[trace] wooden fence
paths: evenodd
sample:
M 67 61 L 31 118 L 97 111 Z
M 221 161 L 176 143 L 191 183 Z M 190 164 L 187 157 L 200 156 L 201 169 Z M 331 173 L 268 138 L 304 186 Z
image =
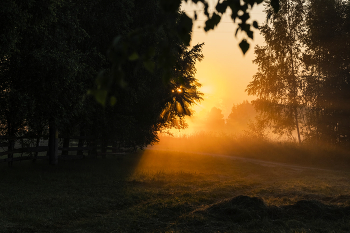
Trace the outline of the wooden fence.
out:
M 39 159 L 49 159 L 49 146 L 47 145 L 43 146 L 39 144 L 48 144 L 48 136 L 32 137 L 18 137 L 0 136 L 0 162 L 6 162 L 12 167 L 13 162 L 27 160 L 35 161 Z M 96 138 L 89 136 L 76 136 L 72 137 L 58 137 L 64 145 L 56 148 L 58 152 L 57 157 L 58 160 L 81 159 L 86 156 L 95 157 L 99 156 L 104 157 L 107 155 L 122 155 L 130 152 L 130 149 L 112 147 L 107 145 L 108 146 L 101 147 L 101 145 Z M 78 140 L 78 143 L 71 141 L 73 140 Z M 1 157 L 7 155 L 7 158 L 1 158 Z M 74 154 L 71 152 L 77 152 Z

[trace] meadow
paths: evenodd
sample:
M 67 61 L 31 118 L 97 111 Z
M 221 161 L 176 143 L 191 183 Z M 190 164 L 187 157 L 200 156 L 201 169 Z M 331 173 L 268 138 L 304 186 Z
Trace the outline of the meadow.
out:
M 242 134 L 238 135 L 221 133 L 205 132 L 200 132 L 192 135 L 184 135 L 181 137 L 174 137 L 163 135 L 160 141 L 156 146 L 157 148 L 170 150 L 190 152 L 210 153 L 221 154 L 246 158 L 283 163 L 329 169 L 339 170 L 350 170 L 350 154 L 349 147 L 343 147 L 332 145 L 322 142 L 309 142 L 305 141 L 301 144 L 288 140 L 274 140 L 267 138 L 253 137 L 247 134 Z
M 105 159 L 87 158 L 82 160 L 62 161 L 56 166 L 50 166 L 44 161 L 15 163 L 12 169 L 5 164 L 0 164 L 0 232 L 294 232 L 350 232 L 350 174 L 347 170 L 313 169 L 291 166 L 281 166 L 277 164 L 257 163 L 232 158 L 171 151 L 148 150 L 117 157 L 109 156 Z

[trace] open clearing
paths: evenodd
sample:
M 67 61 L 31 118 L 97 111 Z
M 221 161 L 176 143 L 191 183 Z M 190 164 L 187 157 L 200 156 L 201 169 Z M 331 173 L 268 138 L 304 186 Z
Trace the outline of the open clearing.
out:
M 308 169 L 296 167 L 280 166 L 276 164 L 261 164 L 242 160 L 196 154 L 151 150 L 120 157 L 109 157 L 105 159 L 90 159 L 62 162 L 56 167 L 48 166 L 45 161 L 16 163 L 10 169 L 5 163 L 0 166 L 0 232 L 350 232 L 350 173 L 346 171 Z

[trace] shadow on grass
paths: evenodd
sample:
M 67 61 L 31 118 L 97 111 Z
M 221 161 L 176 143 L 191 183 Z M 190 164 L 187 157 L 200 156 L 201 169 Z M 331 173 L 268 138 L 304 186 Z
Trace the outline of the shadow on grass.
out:
M 15 174 L 17 178 L 24 176 L 24 177 L 29 178 L 36 175 L 40 173 L 41 175 L 46 174 L 50 177 L 51 175 L 58 174 L 84 174 L 84 175 L 88 174 L 89 176 L 94 173 L 99 174 L 100 177 L 102 173 L 104 173 L 109 176 L 114 173 L 119 174 L 118 179 L 124 179 L 132 174 L 137 166 L 144 152 L 140 151 L 135 153 L 116 157 L 117 156 L 110 156 L 106 158 L 93 158 L 87 157 L 83 159 L 69 160 L 60 160 L 58 165 L 49 165 L 48 160 L 41 160 L 34 162 L 27 161 L 14 163 L 12 167 L 8 167 L 6 163 L 0 164 L 0 174 L 3 177 L 9 176 L 10 179 L 16 179 L 12 176 Z M 25 177 L 28 175 L 30 177 Z
M 5 210 L 0 213 L 0 232 L 61 232 L 62 228 L 69 227 L 72 223 L 83 221 L 87 222 L 96 216 L 108 214 L 109 211 L 126 209 L 140 201 L 136 194 L 128 192 L 128 187 L 133 185 L 126 181 L 129 176 L 133 174 L 134 170 L 142 156 L 142 152 L 124 156 L 123 157 L 102 159 L 103 158 L 87 158 L 80 160 L 61 161 L 57 166 L 51 166 L 45 161 L 15 163 L 11 168 L 4 164 L 0 168 L 0 198 L 7 201 L 0 201 L 0 209 Z

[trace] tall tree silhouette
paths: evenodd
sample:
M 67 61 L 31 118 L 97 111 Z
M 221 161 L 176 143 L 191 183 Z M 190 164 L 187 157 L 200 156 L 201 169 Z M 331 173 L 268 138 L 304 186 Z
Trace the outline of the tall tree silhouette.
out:
M 303 8 L 304 0 L 290 1 L 292 0 L 281 2 L 279 13 L 275 13 L 271 7 L 266 9 L 268 17 L 265 25 L 260 28 L 261 33 L 264 37 L 266 44 L 265 46 L 256 46 L 255 50 L 256 58 L 253 62 L 259 66 L 258 71 L 246 89 L 249 95 L 257 95 L 258 98 L 253 102 L 256 109 L 265 115 L 265 116 L 273 126 L 276 133 L 282 134 L 286 132 L 290 134 L 294 130 L 296 130 L 299 143 L 301 143 L 300 128 L 301 109 L 303 102 L 302 94 L 303 78 L 301 71 L 303 64 L 301 60 L 301 56 L 302 48 L 301 39 L 304 33 L 304 12 Z
M 15 93 L 16 99 L 5 99 L 8 106 L 13 106 L 14 100 L 20 98 L 20 105 L 12 113 L 12 119 L 20 118 L 28 127 L 27 129 L 41 127 L 42 125 L 49 126 L 51 135 L 49 141 L 51 155 L 53 152 L 57 138 L 57 127 L 66 124 L 76 112 L 87 87 L 87 77 L 82 75 L 85 65 L 80 59 L 87 54 L 78 48 L 77 42 L 82 40 L 86 34 L 79 24 L 78 15 L 78 9 L 72 1 L 46 1 L 37 0 L 28 2 L 10 1 L 13 7 L 18 8 L 21 13 L 18 20 L 23 21 L 23 25 L 17 29 L 18 36 L 11 50 L 5 51 L 6 53 L 0 55 L 6 68 L 2 68 L 1 87 L 9 86 L 5 91 L 2 87 L 2 94 L 10 96 Z M 50 162 L 55 163 L 54 159 L 50 158 Z M 12 108 L 7 108 L 10 112 Z
M 350 57 L 350 22 L 350 5 L 349 1 L 326 0 L 327 1 L 310 0 L 308 5 L 306 21 L 308 30 L 308 35 L 305 40 L 307 48 L 304 55 L 304 61 L 307 73 L 305 95 L 309 108 L 309 132 L 307 136 L 318 141 L 328 142 L 333 144 L 342 143 L 349 144 L 350 125 L 348 120 L 350 116 L 350 83 L 349 69 Z
M 203 59 L 202 48 L 204 44 L 198 44 L 191 49 L 187 49 L 184 45 L 181 45 L 180 50 L 181 51 L 179 55 L 175 65 L 168 89 L 169 91 L 168 97 L 165 100 L 165 106 L 161 114 L 162 120 L 166 122 L 164 126 L 166 127 L 185 128 L 184 116 L 191 116 L 192 114 L 191 105 L 195 104 L 202 100 L 203 94 L 198 91 L 198 89 L 201 85 L 195 77 L 196 70 L 195 65 L 197 61 L 201 61 Z

